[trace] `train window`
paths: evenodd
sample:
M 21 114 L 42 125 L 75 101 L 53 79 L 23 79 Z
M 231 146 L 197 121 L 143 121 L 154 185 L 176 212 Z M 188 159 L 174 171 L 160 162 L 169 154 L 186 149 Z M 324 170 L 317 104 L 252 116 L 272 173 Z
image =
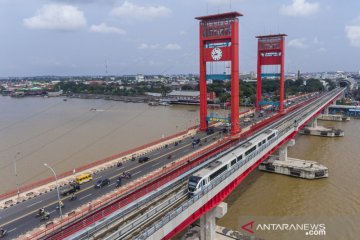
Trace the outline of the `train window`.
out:
M 275 133 L 274 133 L 268 137 L 267 140 L 269 140 L 274 137 L 275 137 Z
M 259 148 L 262 144 L 262 142 L 259 142 L 258 145 Z
M 238 161 L 242 160 L 243 156 L 244 155 L 240 155 L 239 157 L 238 155 L 237 161 Z
M 210 175 L 210 181 L 211 181 L 222 173 L 227 170 L 227 165 L 226 165 L 221 168 L 217 170 L 217 171 Z
M 236 165 L 236 159 L 235 159 L 231 161 L 231 165 L 232 167 L 235 163 Z
M 266 139 L 265 138 L 262 142 L 262 144 L 265 144 L 266 143 Z
M 256 146 L 253 147 L 245 152 L 245 156 L 249 155 L 251 153 L 256 150 Z

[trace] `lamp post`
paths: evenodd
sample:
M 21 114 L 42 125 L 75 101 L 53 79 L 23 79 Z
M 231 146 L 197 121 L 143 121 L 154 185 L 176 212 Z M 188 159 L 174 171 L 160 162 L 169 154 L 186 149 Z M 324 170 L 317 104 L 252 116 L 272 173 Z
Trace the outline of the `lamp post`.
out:
M 53 168 L 46 163 L 44 163 L 44 166 L 51 170 L 54 175 L 56 182 L 56 186 L 58 199 L 58 203 L 60 214 L 60 218 L 62 221 L 62 207 L 60 205 L 61 198 L 60 200 L 59 186 L 58 183 L 57 176 Z
M 20 192 L 18 180 L 17 168 L 16 161 L 17 157 L 20 153 L 21 152 L 17 152 L 14 157 L 13 160 L 14 171 L 16 183 L 17 193 L 18 199 L 20 195 Z

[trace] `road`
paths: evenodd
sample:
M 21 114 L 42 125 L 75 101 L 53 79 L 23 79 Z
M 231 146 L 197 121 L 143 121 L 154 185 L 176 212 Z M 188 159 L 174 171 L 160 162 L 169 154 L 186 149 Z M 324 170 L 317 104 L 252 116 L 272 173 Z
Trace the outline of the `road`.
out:
M 70 212 L 78 207 L 91 201 L 115 189 L 116 179 L 125 171 L 130 172 L 132 176 L 131 179 L 123 179 L 122 184 L 124 185 L 157 169 L 176 159 L 186 155 L 200 148 L 200 144 L 192 146 L 192 138 L 187 138 L 176 146 L 172 145 L 155 151 L 146 156 L 151 159 L 145 163 L 138 163 L 138 161 L 129 161 L 123 164 L 122 167 L 116 167 L 105 170 L 93 176 L 94 180 L 81 185 L 81 190 L 76 193 L 77 197 L 76 201 L 69 201 L 70 196 L 60 198 L 66 206 L 63 209 L 63 214 Z M 51 214 L 51 218 L 59 217 L 60 214 L 58 209 L 56 209 L 57 201 L 57 194 L 55 190 L 48 193 L 44 194 L 11 207 L 0 211 L 0 224 L 4 229 L 8 230 L 8 235 L 5 239 L 10 239 L 15 237 L 43 224 L 36 216 L 38 209 L 43 208 Z M 201 139 L 201 146 L 205 146 L 218 139 L 222 136 L 222 128 L 212 134 L 200 133 L 195 136 Z M 103 178 L 110 178 L 110 184 L 100 189 L 95 189 L 94 184 L 97 180 Z M 172 156 L 170 160 L 167 158 L 171 154 Z
M 145 163 L 138 163 L 138 161 L 129 161 L 125 163 L 120 167 L 116 167 L 105 170 L 94 175 L 93 181 L 81 185 L 81 190 L 76 193 L 77 197 L 76 201 L 69 201 L 70 196 L 60 198 L 66 206 L 63 209 L 63 214 L 70 212 L 82 205 L 86 204 L 99 197 L 115 189 L 116 180 L 124 171 L 131 172 L 132 179 L 123 179 L 122 184 L 124 185 L 149 173 L 179 158 L 197 150 L 200 146 L 204 146 L 209 144 L 223 136 L 223 127 L 215 129 L 215 133 L 208 135 L 205 133 L 198 133 L 195 137 L 201 139 L 201 143 L 193 147 L 192 142 L 192 138 L 186 138 L 176 146 L 172 145 L 155 151 L 146 156 L 151 159 Z M 58 200 L 56 191 L 54 190 L 6 209 L 0 211 L 0 226 L 8 231 L 8 235 L 4 239 L 11 239 L 25 233 L 30 230 L 40 226 L 43 222 L 35 216 L 39 208 L 43 208 L 50 213 L 52 219 L 60 216 L 60 211 L 56 208 Z M 262 120 L 272 114 L 272 112 L 265 112 L 263 116 L 258 116 L 261 114 L 257 114 L 249 121 L 245 122 L 241 119 L 240 124 L 242 129 L 246 127 Z M 94 183 L 101 178 L 110 178 L 110 184 L 100 189 L 94 189 Z M 168 159 L 170 153 L 172 157 Z

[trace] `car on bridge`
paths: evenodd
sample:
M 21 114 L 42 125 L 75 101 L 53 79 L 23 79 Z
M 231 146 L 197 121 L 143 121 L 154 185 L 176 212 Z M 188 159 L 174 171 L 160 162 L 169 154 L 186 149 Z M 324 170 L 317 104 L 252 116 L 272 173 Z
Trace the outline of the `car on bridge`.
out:
M 60 192 L 62 196 L 66 196 L 70 194 L 74 193 L 80 190 L 80 185 L 78 183 L 74 182 L 75 183 L 70 183 L 70 184 L 65 186 L 60 189 Z
M 192 141 L 192 145 L 194 145 L 199 144 L 201 140 L 199 139 L 201 138 L 196 138 Z
M 105 179 L 101 179 L 96 182 L 95 187 L 96 188 L 101 188 L 105 186 L 110 184 L 110 180 L 107 178 L 103 178 Z
M 214 133 L 216 131 L 212 128 L 208 128 L 206 132 L 208 136 L 209 135 L 210 135 Z
M 140 157 L 138 161 L 139 163 L 143 163 L 148 161 L 150 158 L 145 156 L 144 157 Z

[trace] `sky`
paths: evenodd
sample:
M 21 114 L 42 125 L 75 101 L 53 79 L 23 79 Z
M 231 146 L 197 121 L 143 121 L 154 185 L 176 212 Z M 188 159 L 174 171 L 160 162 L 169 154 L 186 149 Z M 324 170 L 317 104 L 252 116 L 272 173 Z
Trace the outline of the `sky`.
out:
M 331 0 L 166 0 L 0 0 L 0 77 L 52 75 L 104 75 L 147 74 L 176 74 L 199 73 L 199 23 L 194 17 L 224 12 L 237 11 L 245 15 L 240 18 L 240 72 L 256 71 L 257 35 L 286 33 L 285 72 L 317 72 L 342 70 L 347 71 L 359 71 L 360 41 L 360 1 L 356 0 L 339 1 Z

